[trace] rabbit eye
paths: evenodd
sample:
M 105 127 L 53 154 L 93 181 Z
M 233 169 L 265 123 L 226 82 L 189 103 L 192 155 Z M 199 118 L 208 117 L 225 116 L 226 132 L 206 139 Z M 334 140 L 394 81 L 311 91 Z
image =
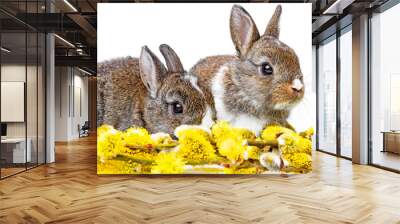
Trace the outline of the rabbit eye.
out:
M 174 102 L 173 104 L 172 102 L 172 107 L 174 115 L 175 114 L 179 114 L 183 113 L 183 108 L 182 104 L 181 104 L 178 102 Z
M 273 71 L 273 70 L 272 66 L 268 63 L 263 63 L 261 66 L 261 73 L 264 75 L 272 75 Z

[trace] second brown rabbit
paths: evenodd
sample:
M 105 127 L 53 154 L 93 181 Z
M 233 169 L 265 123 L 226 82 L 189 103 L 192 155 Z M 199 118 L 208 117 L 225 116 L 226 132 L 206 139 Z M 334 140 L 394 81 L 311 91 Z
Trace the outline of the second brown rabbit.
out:
M 162 63 L 146 46 L 142 48 L 142 51 L 139 59 L 129 57 L 110 60 L 98 64 L 98 92 L 97 97 L 98 109 L 98 126 L 104 124 L 113 125 L 116 129 L 124 130 L 133 126 L 137 126 L 144 127 L 152 133 L 159 132 L 173 133 L 174 129 L 181 124 L 200 124 L 208 108 L 203 93 L 197 85 L 195 76 L 190 76 L 184 69 L 176 53 L 166 44 L 160 46 L 160 50 L 166 61 L 167 69 Z

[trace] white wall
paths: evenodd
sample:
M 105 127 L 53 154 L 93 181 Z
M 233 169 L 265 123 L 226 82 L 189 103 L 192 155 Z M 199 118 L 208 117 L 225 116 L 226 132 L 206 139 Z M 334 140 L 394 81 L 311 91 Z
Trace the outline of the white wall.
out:
M 24 138 L 25 134 L 29 140 L 32 153 L 32 161 L 36 163 L 36 158 L 39 158 L 39 164 L 44 162 L 44 150 L 45 145 L 44 138 L 45 133 L 44 128 L 45 123 L 44 118 L 44 86 L 42 68 L 41 66 L 37 67 L 37 66 L 13 63 L 14 64 L 2 64 L 1 69 L 1 81 L 22 82 L 26 83 L 26 108 L 22 107 L 23 112 L 24 114 L 26 109 L 27 121 L 19 122 L 7 122 L 7 137 L 12 138 Z M 12 108 L 1 108 L 1 110 L 9 110 Z M 7 96 L 2 95 L 2 98 Z M 37 152 L 40 155 L 37 157 Z
M 1 81 L 11 81 L 26 82 L 25 77 L 27 68 L 28 74 L 30 74 L 34 68 L 36 73 L 36 68 L 35 68 L 31 66 L 25 67 L 25 63 L 24 65 L 14 64 L 6 64 L 1 66 Z M 25 137 L 25 122 L 7 122 L 7 136 L 10 137 Z M 33 96 L 33 92 L 32 94 L 28 93 L 28 97 Z M 7 110 L 7 108 L 1 108 L 1 110 Z M 29 116 L 27 120 L 31 120 Z M 35 97 L 36 95 L 36 91 L 34 95 Z
M 1 81 L 16 81 L 25 82 L 26 69 L 25 65 L 11 64 L 7 64 L 9 65 L 2 65 L 1 68 Z M 25 123 L 23 122 L 9 122 L 11 123 L 7 123 L 7 136 L 10 137 L 25 137 Z M 7 108 L 1 108 L 1 110 L 7 110 Z
M 73 86 L 74 84 L 74 90 L 72 94 L 76 94 L 73 96 L 71 96 L 74 101 L 71 105 L 74 104 L 74 106 L 71 111 L 72 111 L 71 127 L 72 127 L 71 131 L 71 135 L 75 138 L 79 137 L 78 128 L 77 129 L 78 124 L 82 126 L 86 120 L 87 122 L 88 120 L 88 78 L 86 77 L 81 76 L 82 73 L 80 73 L 76 74 L 77 70 L 75 70 L 74 81 Z
M 55 70 L 55 141 L 68 141 L 69 126 L 68 122 L 69 118 L 69 104 L 68 102 L 69 98 L 68 94 L 69 90 L 68 90 L 70 82 L 69 67 L 56 67 Z
M 55 124 L 56 128 L 55 139 L 57 141 L 67 141 L 79 138 L 78 128 L 78 124 L 81 125 L 88 120 L 88 78 L 75 68 L 69 67 L 56 67 L 55 100 Z M 78 105 L 81 105 L 82 112 L 80 113 Z
M 25 82 L 9 82 L 1 81 L 1 108 L 3 108 L 1 111 L 1 122 L 24 122 L 25 94 Z M 36 108 L 36 104 L 35 106 L 34 108 Z

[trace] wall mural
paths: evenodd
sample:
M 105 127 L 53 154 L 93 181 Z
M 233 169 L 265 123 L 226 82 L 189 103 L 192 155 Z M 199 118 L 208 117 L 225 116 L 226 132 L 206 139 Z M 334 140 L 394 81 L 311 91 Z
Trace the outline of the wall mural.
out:
M 311 4 L 303 4 L 304 16 L 295 17 L 284 9 L 294 7 L 290 4 L 261 4 L 99 4 L 98 39 L 99 54 L 98 58 L 97 133 L 97 174 L 263 174 L 306 173 L 312 170 L 312 148 L 313 124 L 302 125 L 301 130 L 296 124 L 306 120 L 311 114 L 297 112 L 295 108 L 304 100 L 307 88 L 306 77 L 311 75 L 311 42 L 310 27 L 287 23 L 297 20 L 311 25 Z M 117 11 L 128 18 L 127 26 L 113 27 L 113 20 L 118 19 Z M 260 19 L 265 25 L 260 31 L 255 23 Z M 308 73 L 303 73 L 305 66 Z

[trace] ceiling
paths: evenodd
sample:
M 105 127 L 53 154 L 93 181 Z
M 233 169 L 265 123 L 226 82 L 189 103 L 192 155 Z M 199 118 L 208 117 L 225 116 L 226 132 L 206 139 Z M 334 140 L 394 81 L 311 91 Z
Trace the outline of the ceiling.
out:
M 2 45 L 13 50 L 5 55 L 2 51 L 3 59 L 15 60 L 20 59 L 25 55 L 29 58 L 34 57 L 29 54 L 35 52 L 37 48 L 31 44 L 25 45 L 25 31 L 36 33 L 51 32 L 55 32 L 55 43 L 56 65 L 71 66 L 77 66 L 93 74 L 96 74 L 96 61 L 97 55 L 96 42 L 97 14 L 96 9 L 97 1 L 81 0 L 71 0 L 67 1 L 61 0 L 48 0 L 46 5 L 46 0 L 0 0 L 0 20 L 2 33 Z M 27 34 L 29 42 L 32 35 Z M 27 46 L 27 52 L 25 52 L 25 46 Z

